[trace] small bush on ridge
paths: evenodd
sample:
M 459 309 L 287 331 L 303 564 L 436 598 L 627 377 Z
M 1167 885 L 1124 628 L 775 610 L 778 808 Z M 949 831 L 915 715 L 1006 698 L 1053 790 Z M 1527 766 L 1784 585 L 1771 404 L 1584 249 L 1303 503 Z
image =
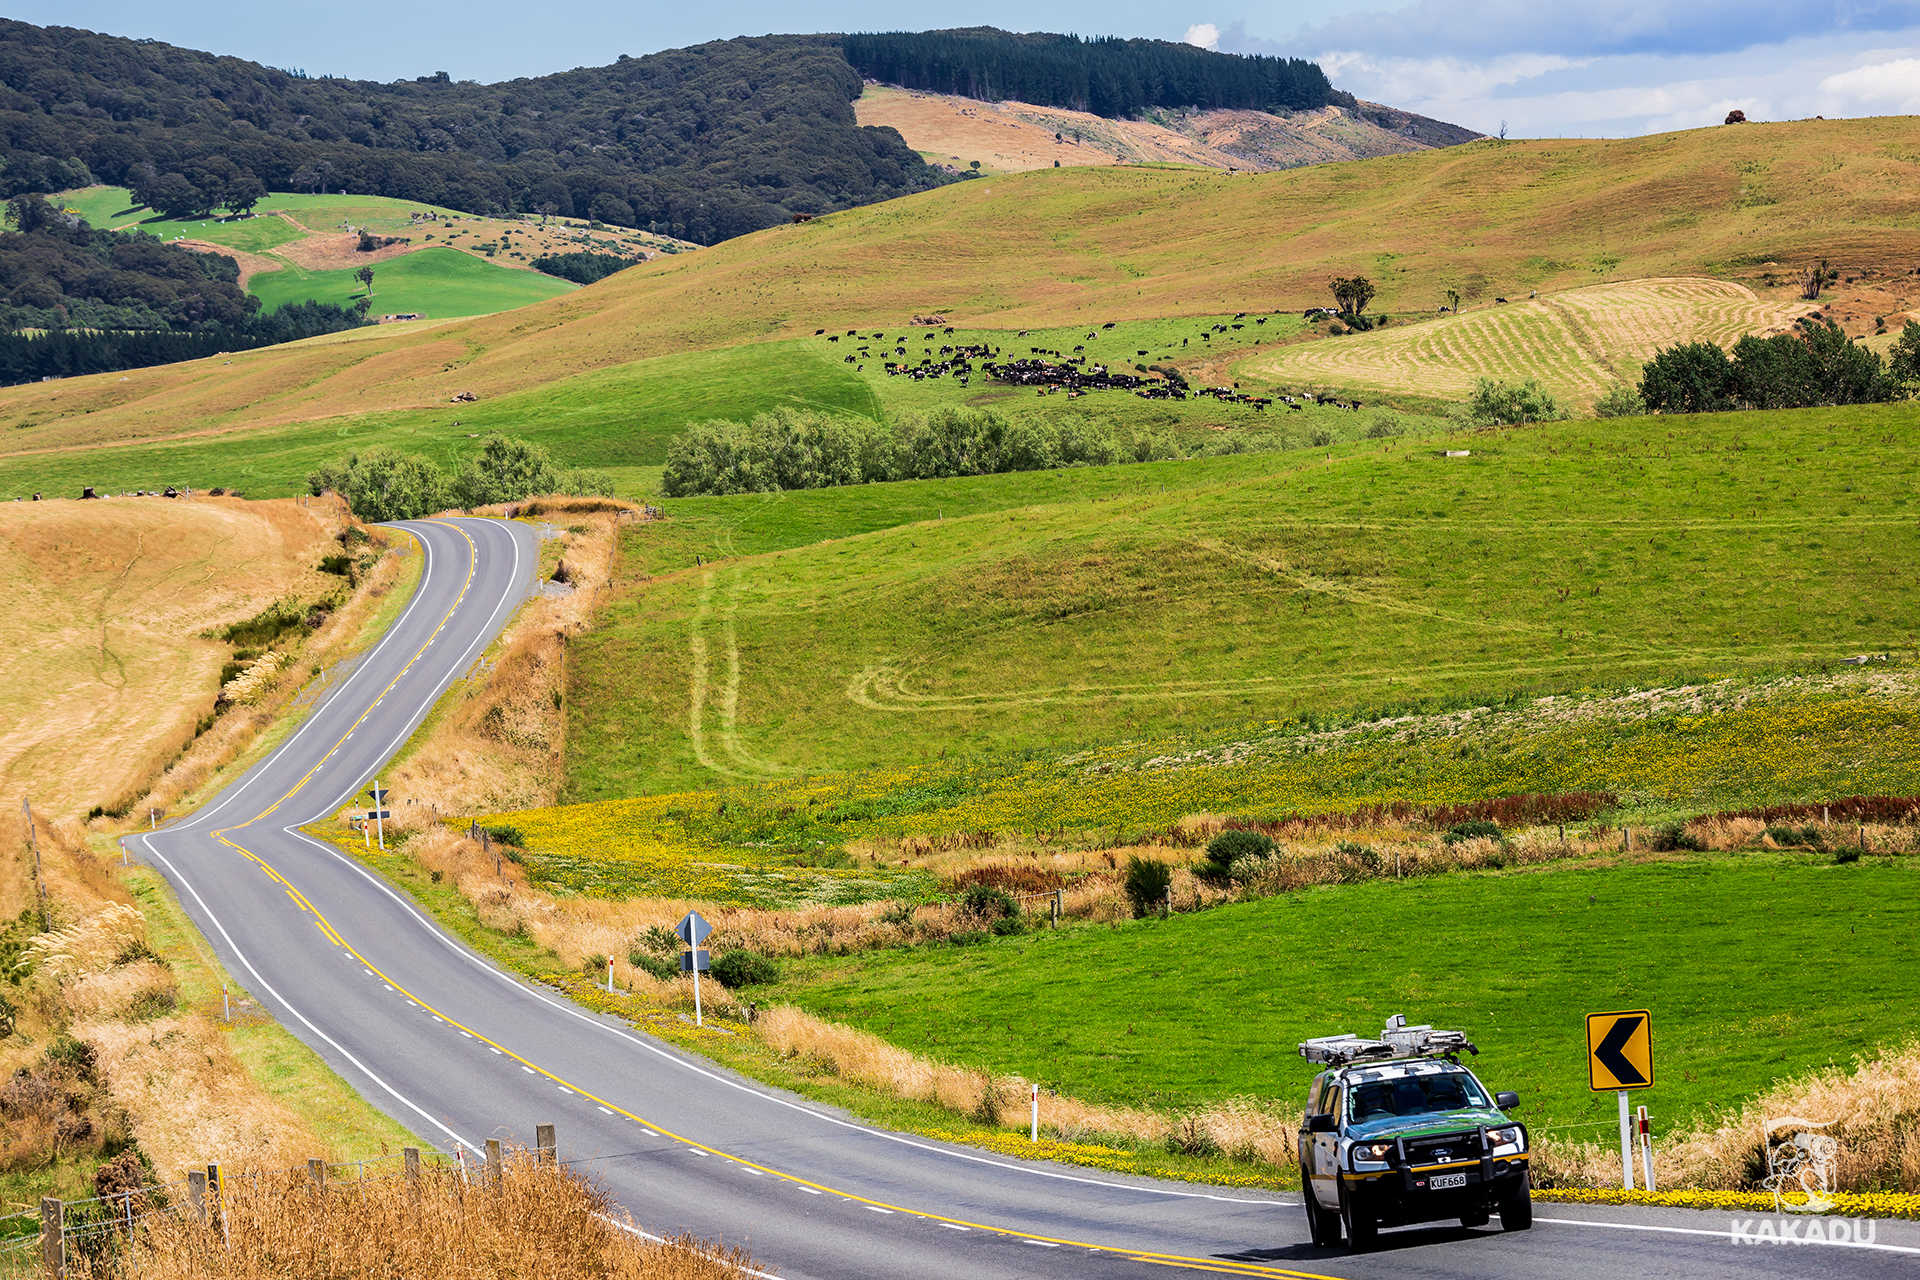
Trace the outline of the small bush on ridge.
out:
M 771 983 L 778 979 L 778 967 L 773 959 L 752 951 L 737 949 L 718 956 L 711 963 L 711 977 L 729 989 Z
M 1158 908 L 1167 898 L 1171 885 L 1172 871 L 1166 864 L 1156 860 L 1135 856 L 1129 858 L 1125 868 L 1124 889 L 1136 918 L 1145 917 Z

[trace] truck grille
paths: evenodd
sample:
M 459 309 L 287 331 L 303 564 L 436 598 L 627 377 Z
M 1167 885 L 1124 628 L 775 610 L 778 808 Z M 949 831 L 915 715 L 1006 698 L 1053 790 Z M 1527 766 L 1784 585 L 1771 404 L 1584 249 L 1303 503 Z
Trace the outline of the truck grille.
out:
M 1404 1142 L 1408 1163 L 1415 1166 L 1457 1161 L 1476 1160 L 1482 1156 L 1482 1145 L 1480 1135 L 1476 1129 L 1462 1132 L 1406 1138 Z

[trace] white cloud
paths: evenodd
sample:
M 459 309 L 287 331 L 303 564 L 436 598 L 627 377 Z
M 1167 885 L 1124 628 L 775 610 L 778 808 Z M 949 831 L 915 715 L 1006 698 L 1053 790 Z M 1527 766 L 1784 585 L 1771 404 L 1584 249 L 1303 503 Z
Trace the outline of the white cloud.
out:
M 1920 25 L 1920 0 L 1692 0 L 1682 5 L 1663 0 L 1584 0 L 1577 4 L 1544 4 L 1537 0 L 1477 0 L 1468 7 L 1457 0 L 1413 0 L 1393 12 L 1344 13 L 1306 35 L 1311 43 L 1413 57 L 1447 54 L 1473 58 L 1502 53 L 1551 52 L 1576 56 L 1714 54 L 1836 33 L 1890 32 Z
M 1820 90 L 1833 101 L 1853 109 L 1902 114 L 1920 113 L 1920 58 L 1907 57 L 1863 65 L 1825 77 L 1820 83 Z
M 1368 99 L 1400 107 L 1419 101 L 1484 97 L 1493 91 L 1581 65 L 1586 61 L 1546 54 L 1505 55 L 1482 61 L 1450 57 L 1429 58 L 1379 57 L 1358 51 L 1338 50 L 1319 54 L 1316 59 L 1336 85 Z
M 1221 36 L 1218 26 L 1213 23 L 1197 23 L 1189 26 L 1183 38 L 1184 43 L 1211 50 L 1218 48 Z

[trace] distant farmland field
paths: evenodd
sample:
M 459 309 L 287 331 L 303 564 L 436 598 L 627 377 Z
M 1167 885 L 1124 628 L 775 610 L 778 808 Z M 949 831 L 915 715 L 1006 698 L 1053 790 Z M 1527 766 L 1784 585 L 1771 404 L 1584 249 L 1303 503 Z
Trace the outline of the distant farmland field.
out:
M 1516 381 L 1533 377 L 1570 402 L 1588 405 L 1616 381 L 1634 377 L 1640 365 L 1658 349 L 1679 342 L 1703 340 L 1729 345 L 1743 335 L 1778 330 L 1813 308 L 1809 304 L 1761 300 L 1744 285 L 1702 278 L 1665 278 L 1605 284 L 1480 308 L 1414 325 L 1296 345 L 1246 363 L 1243 370 L 1283 384 L 1308 384 L 1449 398 L 1466 396 L 1479 377 Z

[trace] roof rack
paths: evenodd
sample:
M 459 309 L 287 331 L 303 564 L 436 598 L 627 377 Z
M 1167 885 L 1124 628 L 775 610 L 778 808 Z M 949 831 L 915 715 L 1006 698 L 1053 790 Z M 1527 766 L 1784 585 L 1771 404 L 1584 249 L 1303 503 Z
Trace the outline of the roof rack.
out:
M 1306 1040 L 1298 1045 L 1301 1056 L 1311 1062 L 1341 1065 L 1355 1062 L 1438 1057 L 1456 1060 L 1461 1050 L 1477 1056 L 1477 1048 L 1461 1031 L 1436 1029 L 1428 1025 L 1408 1026 L 1404 1014 L 1391 1015 L 1377 1040 L 1362 1038 L 1349 1033 Z

